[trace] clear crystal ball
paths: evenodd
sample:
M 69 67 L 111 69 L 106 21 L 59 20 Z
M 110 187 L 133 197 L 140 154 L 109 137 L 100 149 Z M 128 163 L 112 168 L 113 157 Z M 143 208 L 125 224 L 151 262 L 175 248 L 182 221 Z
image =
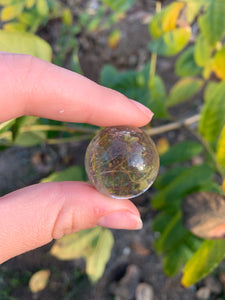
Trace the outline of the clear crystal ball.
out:
M 87 149 L 85 159 L 85 166 L 87 174 L 92 185 L 93 185 L 102 193 L 117 199 L 130 198 L 136 197 L 146 191 L 153 183 L 158 173 L 159 165 L 159 156 L 155 145 L 151 138 L 143 131 L 139 128 L 128 126 L 117 126 L 115 127 L 108 127 L 101 130 L 98 133 L 92 140 Z

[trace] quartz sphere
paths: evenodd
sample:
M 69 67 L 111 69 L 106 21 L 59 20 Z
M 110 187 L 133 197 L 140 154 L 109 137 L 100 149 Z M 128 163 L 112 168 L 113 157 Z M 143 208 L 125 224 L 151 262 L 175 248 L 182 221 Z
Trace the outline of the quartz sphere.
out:
M 153 183 L 158 173 L 159 165 L 159 158 L 157 150 L 153 141 L 146 133 L 139 128 L 128 126 L 118 126 L 114 127 L 108 127 L 100 130 L 90 143 L 87 149 L 85 157 L 85 166 L 88 177 L 92 185 L 93 185 L 102 193 L 117 199 L 130 198 L 136 197 L 146 191 Z

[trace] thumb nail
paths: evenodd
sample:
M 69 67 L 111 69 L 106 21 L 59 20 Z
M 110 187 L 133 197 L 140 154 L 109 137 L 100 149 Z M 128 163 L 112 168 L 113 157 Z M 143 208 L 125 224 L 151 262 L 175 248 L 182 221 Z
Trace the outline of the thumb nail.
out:
M 116 211 L 118 212 L 113 212 L 104 216 L 99 220 L 97 225 L 99 225 L 105 227 L 117 229 L 127 229 L 134 230 L 141 229 L 143 226 L 143 224 L 139 216 L 138 216 L 127 211 Z

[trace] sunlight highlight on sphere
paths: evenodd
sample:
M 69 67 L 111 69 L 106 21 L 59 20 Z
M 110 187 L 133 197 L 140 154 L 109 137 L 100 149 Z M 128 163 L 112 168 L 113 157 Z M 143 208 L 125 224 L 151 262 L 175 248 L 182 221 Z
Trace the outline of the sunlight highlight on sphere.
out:
M 159 158 L 157 150 L 153 141 L 148 135 L 139 128 L 128 126 L 118 126 L 116 127 L 108 127 L 101 130 L 98 133 L 91 141 L 87 149 L 85 159 L 85 166 L 87 174 L 92 185 L 93 185 L 102 193 L 117 199 L 130 198 L 136 197 L 146 191 L 153 183 L 158 173 L 159 165 Z

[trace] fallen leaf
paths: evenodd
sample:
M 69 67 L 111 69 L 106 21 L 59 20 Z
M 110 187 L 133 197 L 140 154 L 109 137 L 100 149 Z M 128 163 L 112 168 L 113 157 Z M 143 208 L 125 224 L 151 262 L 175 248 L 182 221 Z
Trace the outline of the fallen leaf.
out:
M 157 141 L 157 149 L 160 155 L 165 153 L 169 148 L 170 146 L 168 140 L 166 138 L 162 137 L 163 138 L 159 138 Z
M 134 252 L 140 255 L 145 256 L 149 255 L 150 251 L 150 250 L 143 245 L 140 241 L 136 241 L 132 243 L 131 248 Z
M 50 271 L 48 270 L 41 270 L 35 273 L 34 273 L 30 279 L 29 283 L 29 287 L 31 291 L 31 292 L 36 293 L 42 290 L 47 286 L 50 275 Z
M 183 220 L 184 226 L 194 234 L 202 238 L 211 239 L 221 239 L 225 237 L 225 196 L 212 192 L 199 192 L 191 194 L 184 199 L 182 206 L 183 216 Z

